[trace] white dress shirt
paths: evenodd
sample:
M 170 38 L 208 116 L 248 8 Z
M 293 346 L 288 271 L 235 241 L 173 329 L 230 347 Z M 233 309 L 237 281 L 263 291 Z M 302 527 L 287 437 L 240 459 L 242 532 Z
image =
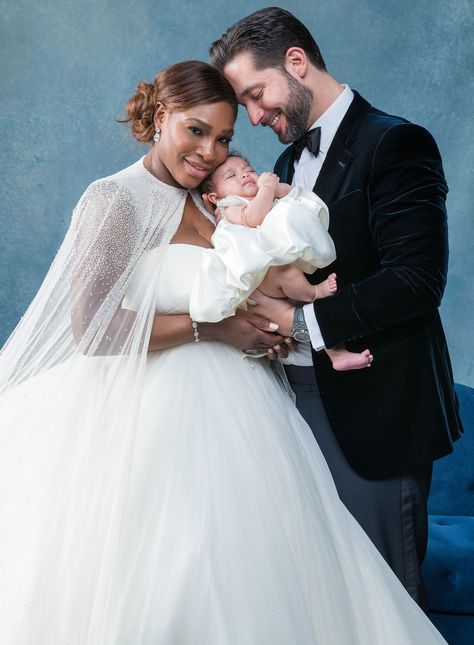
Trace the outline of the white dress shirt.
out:
M 324 113 L 313 123 L 309 129 L 320 127 L 321 131 L 320 148 L 317 156 L 314 155 L 305 147 L 300 158 L 294 165 L 295 171 L 291 186 L 299 186 L 313 190 L 320 171 L 337 130 L 354 97 L 353 92 L 347 85 L 343 85 L 344 90 Z M 324 341 L 315 314 L 312 303 L 303 306 L 305 319 L 313 348 L 318 351 L 324 348 Z M 310 345 L 299 342 L 297 350 L 290 353 L 287 359 L 283 359 L 282 363 L 303 366 L 309 366 L 313 364 Z

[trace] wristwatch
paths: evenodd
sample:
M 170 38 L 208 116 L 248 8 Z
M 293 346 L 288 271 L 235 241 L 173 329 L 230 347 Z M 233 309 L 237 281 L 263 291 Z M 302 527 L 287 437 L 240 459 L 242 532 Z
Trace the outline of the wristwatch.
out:
M 310 337 L 306 323 L 304 315 L 303 307 L 297 305 L 294 312 L 293 327 L 291 331 L 291 335 L 297 342 L 308 343 L 310 342 Z

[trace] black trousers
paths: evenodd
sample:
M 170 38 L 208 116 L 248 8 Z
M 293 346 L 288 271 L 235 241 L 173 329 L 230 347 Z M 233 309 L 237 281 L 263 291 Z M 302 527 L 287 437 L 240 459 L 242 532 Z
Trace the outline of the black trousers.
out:
M 408 472 L 392 478 L 380 480 L 365 479 L 353 470 L 340 449 L 331 429 L 322 403 L 312 367 L 286 366 L 287 378 L 295 394 L 297 407 L 310 427 L 331 470 L 340 498 L 368 535 L 407 590 L 419 605 L 427 610 L 426 599 L 421 576 L 420 567 L 426 552 L 427 540 L 427 504 L 432 472 L 432 462 L 416 472 Z

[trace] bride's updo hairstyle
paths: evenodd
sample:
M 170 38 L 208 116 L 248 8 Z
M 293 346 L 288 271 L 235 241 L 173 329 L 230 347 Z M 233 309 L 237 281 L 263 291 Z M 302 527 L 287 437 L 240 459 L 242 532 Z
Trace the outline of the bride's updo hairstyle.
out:
M 131 97 L 126 106 L 127 118 L 120 122 L 129 124 L 133 137 L 143 143 L 152 143 L 155 132 L 154 119 L 155 111 L 160 105 L 170 111 L 182 111 L 194 106 L 219 102 L 226 102 L 231 105 L 236 117 L 238 105 L 234 92 L 230 84 L 220 71 L 208 64 L 200 61 L 186 61 L 172 65 L 160 72 L 151 83 L 142 81 L 138 84 L 135 95 Z

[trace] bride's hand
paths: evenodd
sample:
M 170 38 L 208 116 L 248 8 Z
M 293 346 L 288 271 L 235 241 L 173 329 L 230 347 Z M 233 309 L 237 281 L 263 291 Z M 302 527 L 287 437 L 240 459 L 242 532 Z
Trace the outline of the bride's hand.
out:
M 279 298 L 273 298 L 266 295 L 257 289 L 252 293 L 251 297 L 248 301 L 249 309 L 253 314 L 273 321 L 278 324 L 278 331 L 286 338 L 290 337 L 293 324 L 294 313 L 295 307 L 285 299 Z
M 283 344 L 279 344 L 268 349 L 267 351 L 267 355 L 270 360 L 283 359 L 287 358 L 290 350 L 295 350 L 297 345 L 296 341 L 291 338 L 286 338 Z
M 246 311 L 238 309 L 235 315 L 225 319 L 217 323 L 199 323 L 199 330 L 202 340 L 209 339 L 219 340 L 243 350 L 254 349 L 262 351 L 266 351 L 276 345 L 282 345 L 286 339 L 278 333 L 278 325 L 270 321 L 267 317 L 251 311 Z

